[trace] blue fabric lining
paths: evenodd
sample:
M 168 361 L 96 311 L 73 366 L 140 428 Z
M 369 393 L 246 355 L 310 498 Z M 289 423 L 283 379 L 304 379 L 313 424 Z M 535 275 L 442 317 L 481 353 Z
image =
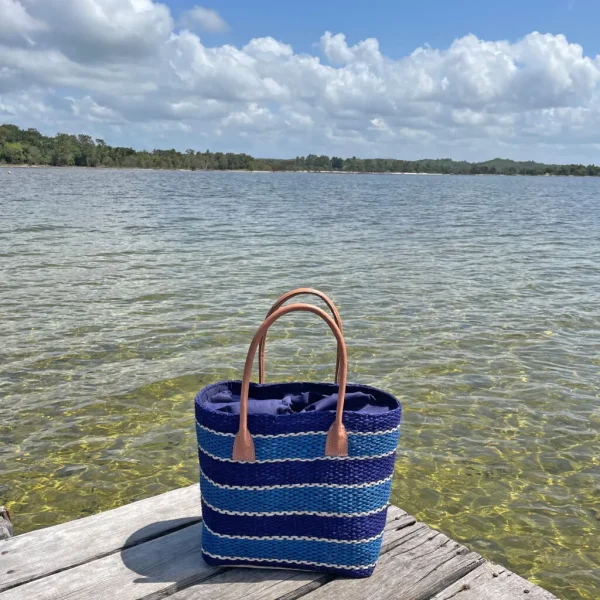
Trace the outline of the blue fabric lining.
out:
M 327 431 L 334 421 L 338 388 L 337 384 L 304 382 L 250 384 L 249 393 L 252 405 L 248 417 L 249 432 L 270 435 L 308 431 Z M 343 420 L 347 431 L 373 432 L 389 430 L 397 426 L 401 419 L 401 405 L 394 396 L 375 387 L 357 384 L 347 384 Z M 225 433 L 237 433 L 239 426 L 239 398 L 241 381 L 230 380 L 208 385 L 195 398 L 196 420 L 208 428 Z
M 294 392 L 290 390 L 286 394 L 283 390 L 279 393 L 285 393 L 282 398 L 260 398 L 248 397 L 248 414 L 259 414 L 282 415 L 313 411 L 335 411 L 338 400 L 338 393 L 324 393 L 313 390 Z M 360 391 L 345 394 L 344 410 L 369 414 L 377 414 L 390 411 L 390 406 L 376 398 L 371 394 Z M 239 415 L 240 409 L 240 396 L 228 389 L 222 391 L 207 399 L 205 406 L 210 410 Z M 276 393 L 276 389 L 271 391 Z

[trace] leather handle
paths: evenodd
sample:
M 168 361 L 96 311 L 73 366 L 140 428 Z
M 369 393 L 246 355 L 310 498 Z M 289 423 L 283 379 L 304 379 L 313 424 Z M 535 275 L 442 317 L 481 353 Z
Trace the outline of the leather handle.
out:
M 272 306 L 267 314 L 267 318 L 290 299 L 299 295 L 307 294 L 316 296 L 322 299 L 329 308 L 334 316 L 335 322 L 343 335 L 342 321 L 338 309 L 330 298 L 324 293 L 319 290 L 312 288 L 306 288 L 302 287 L 290 291 L 280 297 Z M 265 367 L 266 333 L 261 340 L 259 346 L 259 383 L 265 383 Z M 340 375 L 340 358 L 339 351 L 336 360 L 335 383 L 339 383 Z
M 342 421 L 347 375 L 347 352 L 343 335 L 333 319 L 323 310 L 313 305 L 307 304 L 292 304 L 278 308 L 269 316 L 265 320 L 258 329 L 251 342 L 246 359 L 241 387 L 239 430 L 234 439 L 233 454 L 233 460 L 253 462 L 255 458 L 254 444 L 247 425 L 249 387 L 253 363 L 258 345 L 274 322 L 287 313 L 300 311 L 311 312 L 321 317 L 327 324 L 336 337 L 338 345 L 338 354 L 340 358 L 340 378 L 338 392 L 338 400 L 335 420 L 328 432 L 326 440 L 325 451 L 325 456 L 348 456 L 348 438 Z

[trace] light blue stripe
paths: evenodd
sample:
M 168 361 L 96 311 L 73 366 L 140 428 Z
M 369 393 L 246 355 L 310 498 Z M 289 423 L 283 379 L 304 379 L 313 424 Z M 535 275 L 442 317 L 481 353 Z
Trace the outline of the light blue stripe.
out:
M 258 513 L 296 511 L 341 514 L 352 514 L 361 513 L 381 508 L 388 502 L 392 483 L 391 479 L 383 483 L 367 487 L 330 488 L 317 485 L 307 485 L 306 487 L 278 489 L 256 489 L 251 487 L 244 489 L 225 489 L 215 486 L 201 474 L 200 479 L 202 496 L 208 504 L 219 510 Z
M 382 538 L 361 544 L 343 544 L 326 541 L 268 540 L 220 538 L 204 528 L 202 540 L 203 550 L 213 554 L 235 558 L 260 559 L 267 559 L 275 561 L 290 561 L 294 560 L 341 565 L 350 567 L 373 564 L 377 561 L 381 548 Z
M 301 436 L 287 436 L 268 438 L 255 437 L 254 442 L 257 460 L 265 460 L 295 458 L 312 459 L 322 458 L 325 454 L 326 432 L 312 433 Z M 348 439 L 348 456 L 353 457 L 379 456 L 394 451 L 398 445 L 399 429 L 384 434 L 350 435 Z M 219 458 L 231 458 L 234 438 L 230 436 L 222 436 L 200 427 L 196 423 L 199 444 L 204 451 Z

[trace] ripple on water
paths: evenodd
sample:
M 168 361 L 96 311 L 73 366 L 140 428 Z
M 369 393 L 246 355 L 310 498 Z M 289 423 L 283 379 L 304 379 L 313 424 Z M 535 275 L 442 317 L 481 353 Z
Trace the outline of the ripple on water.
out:
M 299 284 L 322 288 L 338 302 L 348 339 L 351 379 L 384 387 L 403 398 L 405 415 L 391 500 L 422 520 L 567 599 L 595 599 L 600 585 L 600 463 L 600 393 L 600 208 L 597 203 L 599 180 L 566 178 L 328 176 L 283 174 L 187 173 L 34 169 L 20 170 L 0 187 L 0 257 L 8 280 L 0 289 L 2 344 L 0 354 L 0 501 L 10 503 L 19 533 L 83 516 L 197 481 L 192 399 L 207 382 L 240 376 L 249 340 L 275 297 Z M 324 325 L 303 314 L 276 325 L 271 332 L 266 364 L 269 379 L 332 379 L 336 348 Z

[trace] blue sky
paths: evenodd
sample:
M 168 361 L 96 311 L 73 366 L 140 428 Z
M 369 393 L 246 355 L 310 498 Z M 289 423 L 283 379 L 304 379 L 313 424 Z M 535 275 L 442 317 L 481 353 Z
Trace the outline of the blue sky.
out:
M 514 41 L 533 31 L 565 34 L 567 38 L 581 44 L 587 54 L 600 54 L 600 3 L 596 0 L 506 0 L 499 2 L 480 0 L 377 1 L 370 3 L 363 1 L 341 0 L 290 2 L 223 0 L 217 3 L 204 5 L 217 10 L 231 26 L 231 30 L 224 34 L 203 33 L 202 38 L 211 43 L 231 43 L 242 47 L 252 37 L 272 36 L 292 45 L 296 51 L 311 53 L 324 31 L 343 32 L 352 44 L 369 37 L 378 38 L 383 53 L 392 58 L 399 58 L 427 43 L 436 48 L 446 48 L 456 38 L 472 33 L 482 39 L 493 40 L 505 39 Z M 197 4 L 187 1 L 173 0 L 168 3 L 175 15 Z
M 173 0 L 0 0 L 0 121 L 35 127 L 46 133 L 83 131 L 112 143 L 150 149 L 167 147 L 249 152 L 256 156 L 293 156 L 307 153 L 408 158 L 439 157 L 482 161 L 496 156 L 552 162 L 599 162 L 600 148 L 600 2 L 589 0 L 507 0 L 501 3 L 467 1 L 395 2 L 312 1 L 302 3 L 228 0 L 213 4 Z

